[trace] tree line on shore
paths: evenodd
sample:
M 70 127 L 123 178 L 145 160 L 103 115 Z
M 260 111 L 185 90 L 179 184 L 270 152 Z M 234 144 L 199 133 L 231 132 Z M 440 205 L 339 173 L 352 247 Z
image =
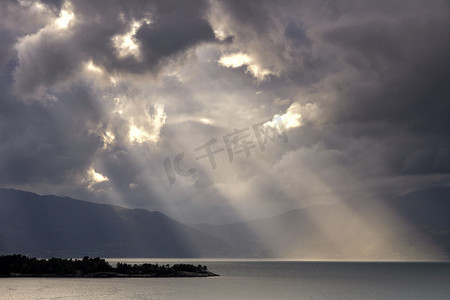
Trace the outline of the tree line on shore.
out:
M 119 262 L 116 267 L 111 266 L 108 262 L 98 257 L 92 258 L 86 256 L 82 259 L 76 259 L 54 258 L 46 259 L 28 258 L 26 255 L 17 254 L 13 255 L 4 255 L 0 256 L 0 276 L 30 275 L 41 276 L 71 276 L 75 277 L 82 276 L 88 276 L 92 274 L 117 274 L 134 276 L 153 276 L 157 277 L 172 276 L 178 276 L 184 272 L 200 274 L 208 274 L 207 266 L 186 264 L 176 264 L 172 266 L 145 263 L 140 265 L 135 264 L 133 265 Z

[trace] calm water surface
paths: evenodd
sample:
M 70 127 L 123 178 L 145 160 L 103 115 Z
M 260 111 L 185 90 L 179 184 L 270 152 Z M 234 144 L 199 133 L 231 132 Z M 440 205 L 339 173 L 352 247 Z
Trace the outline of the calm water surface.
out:
M 197 260 L 108 259 L 111 264 L 118 262 L 137 263 L 156 262 L 160 264 L 189 263 L 207 265 L 210 271 L 221 275 L 220 277 L 196 278 L 90 278 L 6 278 L 0 279 L 0 299 L 450 299 L 450 263 L 404 263 L 330 262 L 274 261 Z

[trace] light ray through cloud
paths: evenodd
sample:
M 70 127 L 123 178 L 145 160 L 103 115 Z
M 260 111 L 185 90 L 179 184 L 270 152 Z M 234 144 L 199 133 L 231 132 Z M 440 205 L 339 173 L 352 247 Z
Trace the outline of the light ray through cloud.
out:
M 322 1 L 206 1 L 118 1 L 108 4 L 96 1 L 43 1 L 6 1 L 0 12 L 0 156 L 0 186 L 83 199 L 91 201 L 159 211 L 185 224 L 211 223 L 215 225 L 249 221 L 248 231 L 268 253 L 282 257 L 355 256 L 397 255 L 404 242 L 416 238 L 428 247 L 410 250 L 417 256 L 432 256 L 439 252 L 438 231 L 419 228 L 396 205 L 394 200 L 409 193 L 450 187 L 450 151 L 448 94 L 450 10 L 447 1 L 431 0 L 426 6 L 420 1 L 395 0 L 374 6 L 370 1 L 360 1 L 351 6 L 345 1 L 336 1 L 331 5 Z M 312 236 L 310 248 L 301 248 L 306 230 L 296 235 L 289 222 L 274 224 L 271 230 L 259 226 L 267 219 L 290 211 L 294 215 L 302 208 Z M 371 208 L 374 213 L 373 219 L 365 215 Z M 325 221 L 317 211 L 329 216 Z M 301 228 L 303 221 L 292 221 Z

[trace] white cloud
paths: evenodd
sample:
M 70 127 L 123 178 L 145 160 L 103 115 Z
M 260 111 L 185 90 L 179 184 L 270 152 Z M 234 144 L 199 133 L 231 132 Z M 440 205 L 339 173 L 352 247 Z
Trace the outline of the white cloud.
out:
M 61 9 L 60 17 L 55 20 L 55 23 L 59 28 L 64 29 L 68 27 L 70 23 L 74 18 L 74 13 L 67 9 L 70 7 L 70 3 L 68 2 L 66 2 L 66 8 L 62 10 Z
M 149 19 L 145 18 L 138 21 L 132 22 L 131 26 L 129 31 L 124 34 L 120 35 L 116 35 L 112 37 L 113 44 L 116 49 L 119 58 L 130 56 L 133 56 L 140 61 L 141 57 L 141 51 L 140 46 L 134 36 L 141 25 L 146 24 L 150 24 L 151 22 Z
M 153 135 L 150 133 L 133 125 L 131 126 L 130 127 L 129 134 L 129 138 L 131 142 L 137 143 L 139 144 L 144 142 L 153 140 Z
M 145 122 L 142 126 L 136 126 L 132 120 L 129 130 L 129 138 L 130 142 L 140 144 L 146 142 L 151 142 L 155 143 L 158 142 L 160 136 L 160 132 L 165 123 L 166 119 L 166 114 L 164 110 L 164 105 L 157 105 L 152 106 L 154 111 L 152 115 L 146 111 Z
M 244 53 L 235 53 L 228 55 L 224 55 L 218 60 L 219 64 L 225 67 L 230 68 L 238 68 L 243 66 L 247 66 L 246 71 L 252 74 L 256 78 L 261 81 L 265 79 L 269 75 L 274 74 L 270 70 L 266 69 L 255 63 L 251 57 Z
M 94 168 L 90 168 L 89 171 L 90 179 L 92 183 L 97 183 L 106 181 L 110 180 L 107 177 L 100 173 L 96 172 Z
M 307 119 L 312 120 L 316 118 L 317 114 L 317 107 L 315 104 L 309 103 L 303 106 L 296 102 L 293 102 L 283 115 L 275 115 L 272 121 L 266 123 L 265 125 L 276 126 L 276 117 L 280 116 L 286 129 L 294 128 L 299 127 L 303 125 L 302 121 Z
M 241 67 L 241 66 L 250 64 L 252 60 L 251 59 L 247 54 L 241 53 L 233 53 L 235 54 L 226 55 L 221 57 L 219 61 L 219 63 L 223 66 L 230 68 L 236 68 Z
M 103 70 L 99 67 L 95 65 L 94 65 L 92 60 L 90 60 L 86 65 L 86 69 L 91 72 L 101 74 L 103 74 Z
M 88 190 L 93 191 L 101 191 L 103 190 L 96 185 L 99 184 L 103 182 L 108 182 L 109 178 L 100 173 L 96 171 L 95 170 L 93 166 L 92 166 L 88 169 L 87 174 L 87 180 L 84 181 L 87 185 Z

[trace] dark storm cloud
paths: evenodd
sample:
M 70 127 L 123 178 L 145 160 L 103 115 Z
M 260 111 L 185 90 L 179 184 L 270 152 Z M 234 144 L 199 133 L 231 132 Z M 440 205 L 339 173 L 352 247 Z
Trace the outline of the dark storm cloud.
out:
M 48 15 L 35 12 L 24 12 L 23 9 L 17 1 L 13 0 L 6 0 L 1 3 L 2 8 L 0 12 L 0 69 L 11 60 L 16 60 L 14 46 L 17 42 L 19 37 L 28 34 L 33 33 L 46 23 Z
M 41 0 L 40 2 L 44 4 L 49 6 L 54 9 L 60 10 L 64 3 L 64 1 L 62 0 Z
M 15 38 L 14 35 L 7 31 L 1 31 L 0 34 L 0 39 L 2 42 L 0 45 L 0 70 L 2 70 L 11 58 L 13 54 L 11 47 L 15 42 Z
M 17 89 L 23 93 L 33 94 L 41 87 L 51 87 L 55 84 L 70 79 L 72 75 L 80 70 L 85 62 L 91 59 L 95 65 L 103 68 L 112 73 L 143 73 L 148 72 L 157 74 L 163 63 L 202 42 L 213 42 L 215 38 L 212 28 L 205 19 L 207 5 L 205 1 L 184 2 L 172 1 L 88 1 L 78 0 L 70 2 L 75 16 L 73 27 L 63 33 L 56 30 L 48 29 L 38 33 L 36 37 L 27 39 L 19 47 L 19 66 L 16 72 L 16 81 Z M 112 41 L 113 36 L 126 34 L 130 30 L 134 22 L 145 19 L 151 20 L 152 24 L 141 23 L 134 37 L 142 47 L 143 61 L 131 55 L 119 57 Z
M 162 58 L 168 57 L 204 41 L 214 41 L 215 37 L 213 30 L 207 21 L 202 19 L 193 19 L 183 11 L 178 11 L 165 16 L 161 16 L 161 20 L 156 24 L 145 24 L 140 27 L 136 34 L 137 39 L 142 43 L 146 63 L 151 67 L 158 64 Z
M 81 17 L 88 16 L 78 27 L 74 39 L 79 39 L 84 51 L 93 58 L 94 63 L 105 68 L 111 72 L 139 73 L 148 72 L 157 73 L 165 59 L 172 58 L 177 54 L 181 54 L 192 46 L 202 42 L 214 40 L 214 35 L 210 26 L 205 19 L 205 15 L 207 7 L 206 1 L 129 1 L 125 2 L 120 1 L 115 5 L 111 5 L 110 0 L 103 3 L 88 1 L 73 1 L 74 10 L 80 13 Z M 132 56 L 118 58 L 111 40 L 116 34 L 123 34 L 130 30 L 133 21 L 138 21 L 146 17 L 153 23 L 149 24 L 142 23 L 134 36 L 141 45 L 144 60 L 141 61 Z
M 16 84 L 18 92 L 27 96 L 31 96 L 42 88 L 52 87 L 54 84 L 67 81 L 74 75 L 82 69 L 82 64 L 83 56 L 79 49 L 75 46 L 71 40 L 60 34 L 56 34 L 52 32 L 40 34 L 39 39 L 22 42 L 18 57 L 19 61 L 19 66 L 15 73 Z
M 342 99 L 335 108 L 339 110 L 338 115 L 343 119 L 371 122 L 375 120 L 396 123 L 402 123 L 415 130 L 444 130 L 448 127 L 445 121 L 450 121 L 443 115 L 448 109 L 448 94 L 450 90 L 446 80 L 450 75 L 450 61 L 447 54 L 450 49 L 450 42 L 445 37 L 450 27 L 450 22 L 448 18 L 429 19 L 430 24 L 422 29 L 421 20 L 410 19 L 393 25 L 386 24 L 381 21 L 375 22 L 361 22 L 361 24 L 332 29 L 324 33 L 324 40 L 336 46 L 339 57 L 355 70 L 360 80 L 349 82 L 345 89 L 339 91 Z
M 234 20 L 245 28 L 250 28 L 255 31 L 259 33 L 264 33 L 271 25 L 271 15 L 270 6 L 271 6 L 269 1 L 257 1 L 249 0 L 245 1 L 233 0 L 225 0 L 223 1 L 218 1 L 222 4 L 224 8 Z
M 450 109 L 450 87 L 447 82 L 450 77 L 450 41 L 445 37 L 450 27 L 449 10 L 445 14 L 438 13 L 434 16 L 424 16 L 420 18 L 408 16 L 398 17 L 387 22 L 382 19 L 371 21 L 359 20 L 355 23 L 331 28 L 323 33 L 323 40 L 336 47 L 337 57 L 354 73 L 341 81 L 341 88 L 336 88 L 338 101 L 328 104 L 333 123 L 361 126 L 365 124 L 385 124 L 386 130 L 377 133 L 378 137 L 389 145 L 388 161 L 394 166 L 398 166 L 397 173 L 420 173 L 449 172 L 447 159 L 437 154 L 446 152 L 450 144 L 448 129 L 450 125 L 449 113 Z M 362 131 L 362 136 L 372 133 Z M 394 157 L 399 161 L 393 162 Z
M 64 100 L 60 102 L 52 102 L 47 105 L 40 103 L 26 103 L 13 92 L 13 85 L 18 84 L 23 88 L 18 94 L 26 94 L 42 86 L 46 87 L 70 73 L 72 68 L 78 68 L 70 56 L 79 57 L 77 51 L 65 53 L 65 48 L 70 49 L 65 40 L 58 40 L 59 36 L 42 35 L 40 41 L 30 41 L 31 47 L 21 52 L 22 57 L 17 57 L 15 46 L 25 34 L 33 34 L 46 23 L 42 21 L 49 16 L 38 11 L 28 11 L 13 0 L 1 5 L 9 12 L 0 21 L 1 42 L 0 61 L 1 74 L 0 89 L 0 153 L 2 160 L 0 164 L 0 180 L 3 185 L 31 185 L 40 183 L 63 184 L 77 181 L 84 174 L 85 170 L 91 163 L 92 156 L 101 143 L 100 137 L 87 131 L 85 124 L 97 122 L 100 118 L 99 112 L 93 103 L 93 97 L 87 88 L 75 85 L 69 92 L 54 95 Z M 25 67 L 17 71 L 19 59 Z M 60 67 L 64 73 L 58 72 Z M 20 82 L 15 81 L 19 77 Z M 14 27 L 14 22 L 18 22 Z
M 82 89 L 75 89 L 64 95 L 65 103 L 53 103 L 46 107 L 36 103 L 32 104 L 25 104 L 21 101 L 12 97 L 8 98 L 3 95 L 0 102 L 1 125 L 0 129 L 1 135 L 0 156 L 4 158 L 0 164 L 0 176 L 2 184 L 16 184 L 43 183 L 62 184 L 78 180 L 77 176 L 83 176 L 86 168 L 91 164 L 92 157 L 101 143 L 100 137 L 90 133 L 84 127 L 85 123 L 96 121 L 97 116 L 91 111 L 86 103 L 92 100 L 88 92 Z M 66 106 L 67 102 L 73 103 Z
M 286 1 L 282 4 L 266 1 L 220 1 L 228 20 L 233 20 L 229 26 L 234 29 L 236 44 L 266 67 L 273 68 L 274 61 L 281 70 L 280 77 L 260 83 L 260 90 L 302 103 L 312 102 L 319 108 L 319 117 L 296 131 L 288 146 L 291 152 L 278 164 L 286 182 L 296 185 L 296 198 L 328 191 L 328 197 L 364 190 L 379 193 L 395 191 L 399 193 L 431 185 L 448 184 L 449 167 L 450 89 L 448 82 L 450 75 L 450 42 L 446 36 L 450 29 L 450 12 L 448 3 L 440 1 L 412 1 L 407 3 L 400 1 Z M 289 183 L 269 184 L 266 177 L 260 176 L 261 184 L 254 184 L 254 190 L 263 185 L 268 193 L 274 192 L 281 203 L 284 189 L 289 189 Z M 309 174 L 297 180 L 291 179 L 304 173 Z M 313 165 L 305 165 L 305 161 L 317 161 Z M 283 33 L 285 40 L 276 40 Z

